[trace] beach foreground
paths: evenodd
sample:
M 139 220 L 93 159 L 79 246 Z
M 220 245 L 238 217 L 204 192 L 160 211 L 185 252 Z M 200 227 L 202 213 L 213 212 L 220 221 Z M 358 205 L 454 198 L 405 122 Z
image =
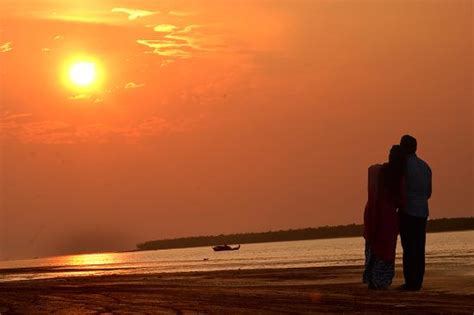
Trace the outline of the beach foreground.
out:
M 166 274 L 75 277 L 0 283 L 0 313 L 31 313 L 88 314 L 175 313 L 181 314 L 196 313 L 237 313 L 241 314 L 270 313 L 307 313 L 330 312 L 365 313 L 391 312 L 396 313 L 461 313 L 472 314 L 474 310 L 474 278 L 471 270 L 457 270 L 448 266 L 441 268 L 430 267 L 427 272 L 425 287 L 422 292 L 403 292 L 395 289 L 402 283 L 400 266 L 397 266 L 397 276 L 391 289 L 384 291 L 370 291 L 360 282 L 362 267 L 323 267 L 315 268 L 244 270 Z M 2 270 L 0 274 L 14 271 Z

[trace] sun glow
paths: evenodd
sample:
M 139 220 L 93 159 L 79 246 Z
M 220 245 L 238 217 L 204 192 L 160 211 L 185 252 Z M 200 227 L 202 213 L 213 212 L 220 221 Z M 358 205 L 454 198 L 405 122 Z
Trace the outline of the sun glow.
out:
M 82 93 L 97 92 L 100 88 L 104 76 L 101 64 L 97 59 L 89 57 L 80 57 L 80 55 L 70 59 L 65 62 L 62 74 L 63 83 L 69 88 L 78 93 Z
M 97 73 L 95 64 L 91 62 L 79 62 L 72 65 L 69 72 L 69 76 L 72 83 L 79 86 L 88 86 L 94 83 Z

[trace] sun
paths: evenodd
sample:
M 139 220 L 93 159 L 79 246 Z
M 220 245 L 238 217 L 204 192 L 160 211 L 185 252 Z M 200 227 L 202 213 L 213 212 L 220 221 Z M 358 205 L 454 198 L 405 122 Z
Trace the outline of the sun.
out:
M 60 69 L 60 75 L 63 85 L 77 95 L 82 94 L 101 93 L 105 79 L 105 68 L 103 62 L 98 58 L 89 54 L 75 54 L 75 55 L 65 58 Z
M 71 82 L 75 85 L 79 87 L 87 87 L 92 85 L 97 79 L 97 68 L 95 62 L 83 61 L 81 62 L 77 62 L 72 64 L 69 70 L 69 78 Z

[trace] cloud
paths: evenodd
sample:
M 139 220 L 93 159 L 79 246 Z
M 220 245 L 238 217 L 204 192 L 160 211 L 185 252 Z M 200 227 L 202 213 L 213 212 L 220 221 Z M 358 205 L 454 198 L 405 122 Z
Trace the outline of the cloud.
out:
M 153 136 L 157 136 L 165 132 L 169 132 L 173 127 L 171 123 L 165 119 L 158 117 L 151 117 L 143 120 L 143 121 L 129 129 L 127 136 L 133 138 L 148 137 Z
M 190 130 L 196 128 L 201 118 L 192 118 L 170 119 L 156 116 L 152 116 L 137 122 L 124 126 L 115 126 L 102 123 L 79 125 L 75 125 L 67 122 L 51 120 L 37 121 L 26 120 L 23 118 L 31 118 L 32 114 L 13 114 L 6 112 L 0 115 L 0 139 L 7 139 L 23 143 L 46 144 L 64 144 L 87 143 L 105 143 L 116 141 L 135 143 L 148 139 L 160 137 L 175 133 L 185 132 Z
M 155 25 L 154 30 L 155 32 L 164 33 L 170 33 L 177 28 L 177 26 L 169 24 L 161 24 L 156 26 Z
M 23 129 L 23 136 L 30 137 L 42 137 L 46 136 L 48 137 L 54 135 L 56 136 L 69 134 L 73 129 L 71 125 L 67 123 L 59 121 L 52 121 L 48 120 L 46 121 L 41 121 L 31 122 L 23 125 L 29 127 Z
M 0 122 L 4 122 L 16 120 L 23 118 L 30 117 L 33 115 L 29 113 L 11 114 L 7 111 L 1 114 L 0 115 Z
M 7 42 L 5 43 L 0 45 L 0 53 L 3 53 L 11 51 L 13 48 L 12 49 L 12 44 L 11 42 Z
M 156 12 L 145 10 L 136 9 L 120 8 L 114 8 L 113 7 L 112 12 L 117 13 L 123 13 L 128 14 L 128 19 L 131 20 L 136 20 L 136 19 L 152 15 L 159 13 L 160 12 Z
M 2 114 L 0 117 L 0 139 L 6 139 L 15 140 L 24 143 L 42 143 L 46 144 L 69 143 L 73 143 L 74 139 L 71 136 L 73 129 L 71 125 L 60 121 L 52 121 L 48 120 L 44 121 L 24 121 L 24 118 L 33 116 L 30 114 Z
M 144 83 L 138 84 L 137 84 L 133 82 L 127 82 L 129 83 L 125 84 L 124 88 L 127 89 L 132 89 L 139 88 L 145 86 L 145 84 Z
M 96 103 L 101 103 L 105 100 L 103 98 L 105 93 L 107 93 L 107 91 L 103 93 L 92 94 L 88 94 L 84 93 L 73 95 L 68 97 L 69 100 L 76 101 L 86 101 Z
M 159 24 L 153 28 L 155 32 L 162 33 L 163 33 L 186 34 L 191 32 L 196 29 L 204 27 L 202 25 L 198 25 L 194 24 L 185 26 L 181 28 L 175 25 L 169 24 Z
M 147 46 L 153 49 L 152 53 L 162 56 L 166 57 L 183 58 L 191 58 L 192 54 L 193 47 L 187 44 L 187 42 L 180 42 L 172 40 L 137 40 L 137 43 Z
M 201 25 L 192 24 L 192 25 L 185 26 L 185 27 L 177 31 L 177 33 L 181 34 L 185 34 L 191 32 L 195 30 L 204 27 Z
M 186 11 L 172 10 L 168 12 L 168 15 L 178 16 L 179 17 L 183 17 L 195 15 L 198 13 L 196 12 Z
M 68 99 L 73 100 L 83 100 L 90 99 L 91 97 L 91 95 L 87 94 L 79 94 L 75 95 L 68 97 Z
M 110 11 L 106 10 L 88 9 L 79 9 L 75 10 L 65 10 L 55 11 L 45 10 L 43 11 L 39 10 L 31 14 L 31 16 L 37 19 L 54 20 L 73 22 L 87 23 L 96 24 L 108 24 L 113 23 L 113 19 L 111 17 Z M 57 38 L 56 40 L 63 39 L 61 38 Z
M 61 40 L 65 38 L 61 35 L 56 35 L 56 37 L 55 35 L 53 39 L 56 40 Z
M 202 117 L 196 118 L 181 119 L 177 119 L 171 120 L 156 116 L 152 116 L 143 120 L 137 124 L 127 129 L 125 136 L 130 140 L 134 142 L 148 138 L 153 137 L 158 137 L 175 133 L 180 133 L 188 131 L 195 129 L 202 119 Z
M 200 55 L 215 50 L 216 45 L 212 45 L 209 41 L 210 36 L 199 31 L 204 26 L 193 24 L 182 27 L 170 24 L 160 24 L 154 27 L 156 34 L 155 38 L 151 39 L 138 39 L 137 43 L 153 49 L 147 53 L 153 53 L 168 58 L 167 63 L 174 61 L 172 60 L 189 58 L 196 55 Z
M 47 52 L 45 53 L 51 52 L 51 49 L 46 47 L 45 47 L 40 50 L 43 52 Z

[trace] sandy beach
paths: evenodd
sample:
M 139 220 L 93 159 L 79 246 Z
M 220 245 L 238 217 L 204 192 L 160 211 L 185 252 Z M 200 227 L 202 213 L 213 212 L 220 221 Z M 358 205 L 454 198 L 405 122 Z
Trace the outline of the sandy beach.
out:
M 206 313 L 249 314 L 288 313 L 404 313 L 447 313 L 472 314 L 474 310 L 474 277 L 471 270 L 457 270 L 455 266 L 429 266 L 426 277 L 425 288 L 420 292 L 403 292 L 395 289 L 402 283 L 400 266 L 397 270 L 397 276 L 390 290 L 382 291 L 369 291 L 360 281 L 362 267 L 322 267 L 318 268 L 246 270 L 161 274 L 58 278 L 43 280 L 8 282 L 0 284 L 0 314 L 15 314 L 19 313 L 38 314 L 54 313 L 61 314 L 95 314 L 170 313 L 183 314 Z M 4 270 L 0 273 L 13 272 L 16 270 Z

